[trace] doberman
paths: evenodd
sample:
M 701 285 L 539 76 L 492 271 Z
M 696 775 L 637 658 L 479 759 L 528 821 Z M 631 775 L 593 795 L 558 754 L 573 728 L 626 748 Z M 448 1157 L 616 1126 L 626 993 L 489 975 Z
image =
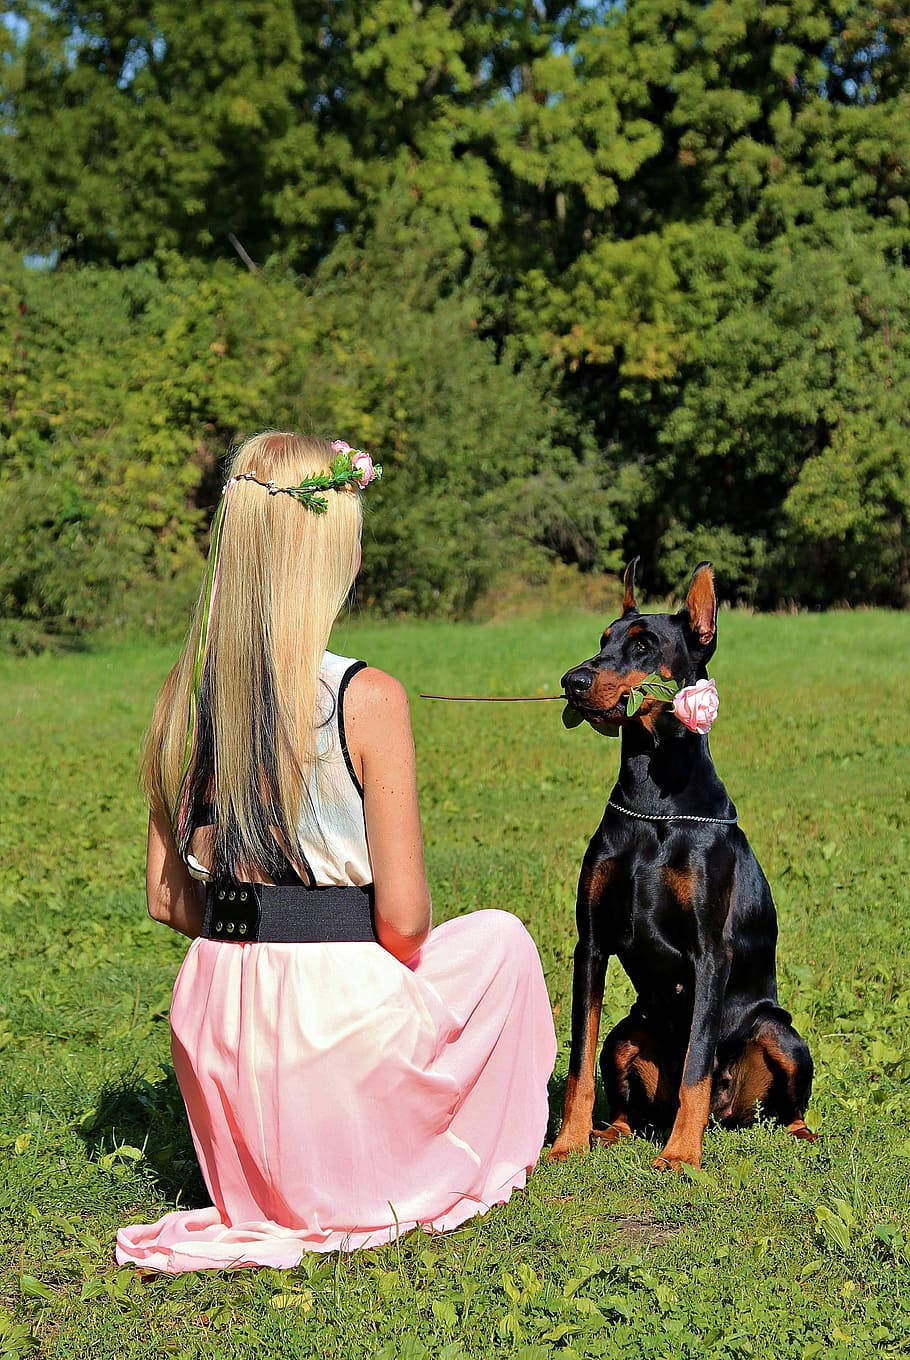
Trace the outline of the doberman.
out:
M 716 645 L 716 598 L 713 567 L 705 561 L 695 569 L 684 605 L 676 614 L 640 614 L 635 597 L 635 559 L 625 570 L 622 615 L 603 632 L 600 653 L 565 673 L 561 682 L 569 704 L 591 723 L 621 727 L 621 767 L 602 821 L 584 856 L 577 896 L 578 942 L 574 957 L 571 1054 L 562 1125 L 550 1153 L 551 1161 L 588 1150 L 595 1138 L 609 1145 L 645 1126 L 673 1126 L 654 1168 L 679 1170 L 681 1163 L 700 1166 L 705 1128 L 712 1114 L 723 1126 L 745 1126 L 755 1121 L 757 1106 L 800 1139 L 815 1140 L 804 1121 L 814 1071 L 808 1047 L 778 1003 L 775 962 L 777 921 L 769 885 L 736 819 L 736 810 L 715 770 L 705 737 L 685 729 L 666 700 L 646 697 L 632 717 L 625 712 L 630 689 L 654 672 L 687 687 L 703 677 Z M 607 961 L 617 955 L 638 993 L 631 1011 L 606 1037 L 600 1060 L 611 1121 L 606 1129 L 593 1129 L 594 1067 Z

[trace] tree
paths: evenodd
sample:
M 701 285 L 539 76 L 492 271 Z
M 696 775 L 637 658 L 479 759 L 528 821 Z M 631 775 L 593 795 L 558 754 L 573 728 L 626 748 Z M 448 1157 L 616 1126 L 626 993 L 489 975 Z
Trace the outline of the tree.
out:
M 36 561 L 11 594 L 20 613 L 48 575 L 37 541 L 83 526 L 71 541 L 99 562 L 116 518 L 129 562 L 176 579 L 197 562 L 200 533 L 218 485 L 218 454 L 240 430 L 278 423 L 338 429 L 382 450 L 396 472 L 374 495 L 378 570 L 368 590 L 390 608 L 464 610 L 509 554 L 536 565 L 553 553 L 594 571 L 640 551 L 656 588 L 673 585 L 691 557 L 715 557 L 727 596 L 772 603 L 795 592 L 808 601 L 906 601 L 907 420 L 899 395 L 909 367 L 910 29 L 898 0 L 628 0 L 622 5 L 540 0 L 522 7 L 398 0 L 347 0 L 328 8 L 301 0 L 206 0 L 193 11 L 167 0 L 14 5 L 1 62 L 0 181 L 7 243 L 59 263 L 54 275 L 29 276 L 11 264 L 1 377 L 9 407 L 0 521 L 22 527 L 19 478 L 48 476 L 50 520 L 35 519 Z

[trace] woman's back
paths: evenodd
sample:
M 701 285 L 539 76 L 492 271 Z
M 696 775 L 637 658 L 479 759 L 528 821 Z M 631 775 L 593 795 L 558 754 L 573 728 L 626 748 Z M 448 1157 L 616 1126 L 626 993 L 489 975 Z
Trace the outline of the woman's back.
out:
M 538 1157 L 547 1124 L 547 1081 L 555 1055 L 553 1024 L 538 954 L 523 924 L 506 911 L 479 911 L 429 930 L 429 903 L 417 798 L 414 746 L 405 690 L 388 674 L 325 650 L 330 627 L 359 566 L 359 510 L 349 471 L 312 472 L 315 441 L 271 434 L 253 442 L 260 472 L 249 472 L 250 449 L 241 448 L 214 528 L 209 569 L 189 644 L 161 693 L 147 749 L 146 778 L 151 804 L 147 882 L 150 913 L 193 937 L 174 986 L 170 1017 L 173 1061 L 212 1206 L 165 1213 L 157 1222 L 120 1229 L 117 1259 L 169 1272 L 248 1265 L 295 1266 L 303 1253 L 379 1245 L 418 1225 L 435 1232 L 453 1228 L 521 1187 Z M 217 918 L 216 899 L 236 895 L 251 923 Z M 275 470 L 304 480 L 287 487 L 263 478 L 262 458 L 275 458 Z M 314 514 L 314 499 L 329 482 L 336 495 Z M 269 930 L 263 931 L 267 903 L 274 907 Z
M 302 794 L 297 830 L 303 882 L 319 886 L 363 886 L 372 882 L 364 813 L 363 788 L 349 751 L 345 725 L 345 703 L 348 686 L 355 675 L 365 669 L 365 663 L 326 651 L 322 657 L 315 726 L 315 761 L 309 766 Z M 191 874 L 204 882 L 210 877 L 211 826 L 204 824 L 195 829 L 186 859 Z

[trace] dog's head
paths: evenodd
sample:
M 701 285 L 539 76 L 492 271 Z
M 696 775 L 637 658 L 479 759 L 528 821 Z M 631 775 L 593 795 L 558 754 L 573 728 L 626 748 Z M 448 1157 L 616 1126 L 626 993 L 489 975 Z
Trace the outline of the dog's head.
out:
M 626 712 L 630 691 L 652 674 L 674 681 L 680 689 L 706 677 L 706 666 L 716 648 L 716 599 L 713 566 L 704 561 L 695 568 L 682 609 L 672 614 L 641 614 L 635 596 L 635 575 L 638 557 L 625 568 L 622 614 L 603 631 L 599 653 L 566 672 L 561 681 L 568 704 L 567 714 L 576 715 L 604 731 L 637 721 L 653 733 L 657 720 L 669 710 L 667 700 L 647 696 L 632 717 Z

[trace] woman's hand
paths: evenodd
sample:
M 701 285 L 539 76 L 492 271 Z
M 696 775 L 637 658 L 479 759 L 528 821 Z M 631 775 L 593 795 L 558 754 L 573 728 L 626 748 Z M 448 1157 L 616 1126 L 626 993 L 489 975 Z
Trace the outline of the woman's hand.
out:
M 354 675 L 345 694 L 345 728 L 349 752 L 363 787 L 366 830 L 373 876 L 376 933 L 382 946 L 404 962 L 418 950 L 430 932 L 431 906 L 426 876 L 416 782 L 415 755 L 406 690 L 396 679 L 370 666 Z
M 191 938 L 197 937 L 201 932 L 204 915 L 204 885 L 191 876 L 177 849 L 169 820 L 162 810 L 151 812 L 149 821 L 146 883 L 148 910 L 153 919 L 168 925 Z

